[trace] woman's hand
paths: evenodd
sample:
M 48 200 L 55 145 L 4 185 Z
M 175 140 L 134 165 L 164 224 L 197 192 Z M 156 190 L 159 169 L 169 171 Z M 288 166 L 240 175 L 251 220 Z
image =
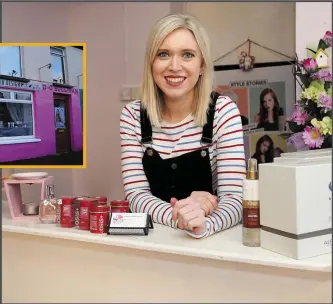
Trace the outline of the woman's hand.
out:
M 199 202 L 201 207 L 205 212 L 205 216 L 210 215 L 212 215 L 213 211 L 218 209 L 218 197 L 208 192 L 202 191 L 193 191 L 190 197 Z
M 181 200 L 185 202 L 174 204 L 178 201 L 177 200 L 176 198 L 171 198 L 170 203 L 174 205 L 173 216 L 173 218 L 177 219 L 178 210 L 184 206 L 184 204 L 198 204 L 199 202 L 199 208 L 200 208 L 205 212 L 205 216 L 212 215 L 212 214 L 218 207 L 218 198 L 208 192 L 202 191 L 195 191 L 191 193 L 191 195 L 185 200 Z
M 174 221 L 178 220 L 177 228 L 191 231 L 195 233 L 202 233 L 206 228 L 206 222 L 205 211 L 201 207 L 199 202 L 196 202 L 190 197 L 179 201 L 173 197 L 171 200 L 171 204 L 173 208 L 172 217 Z

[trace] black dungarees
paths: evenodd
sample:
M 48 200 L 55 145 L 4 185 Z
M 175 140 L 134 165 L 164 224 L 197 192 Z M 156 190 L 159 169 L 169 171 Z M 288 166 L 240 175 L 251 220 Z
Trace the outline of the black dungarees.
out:
M 152 194 L 162 200 L 168 202 L 173 196 L 179 200 L 189 197 L 193 191 L 205 191 L 213 194 L 212 181 L 212 174 L 208 146 L 212 143 L 213 131 L 213 125 L 216 100 L 219 95 L 214 91 L 211 95 L 212 98 L 207 115 L 207 122 L 203 128 L 201 143 L 206 147 L 172 158 L 166 159 L 162 159 L 157 151 L 152 148 L 147 148 L 142 159 L 144 171 L 148 180 Z M 152 127 L 146 111 L 141 107 L 140 117 L 141 125 L 142 144 L 152 143 Z

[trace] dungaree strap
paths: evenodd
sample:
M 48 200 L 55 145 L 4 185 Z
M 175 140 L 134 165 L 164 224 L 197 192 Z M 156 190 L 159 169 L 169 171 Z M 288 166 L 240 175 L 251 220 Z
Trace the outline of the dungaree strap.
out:
M 212 143 L 213 133 L 213 125 L 215 112 L 215 108 L 217 99 L 220 95 L 216 92 L 214 90 L 211 94 L 211 98 L 212 100 L 210 104 L 209 103 L 209 107 L 207 115 L 207 123 L 204 125 L 202 135 L 201 142 L 205 144 L 210 144 Z M 146 110 L 141 105 L 140 110 L 140 116 L 141 132 L 142 138 L 141 143 L 144 144 L 152 143 L 152 128 L 151 123 Z
M 152 143 L 152 128 L 151 123 L 146 110 L 141 105 L 140 110 L 140 116 L 141 132 L 142 138 L 141 143 L 143 144 L 147 144 Z
M 211 102 L 209 105 L 209 109 L 207 115 L 207 123 L 203 126 L 203 130 L 202 135 L 201 142 L 205 144 L 210 144 L 212 143 L 213 133 L 213 126 L 215 111 L 216 102 L 220 94 L 214 91 L 213 91 L 210 96 L 212 101 Z

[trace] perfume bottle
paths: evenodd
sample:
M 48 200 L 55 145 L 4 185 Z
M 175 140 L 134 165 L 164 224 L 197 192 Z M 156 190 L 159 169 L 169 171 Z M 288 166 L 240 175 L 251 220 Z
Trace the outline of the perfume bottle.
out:
M 260 212 L 259 189 L 259 176 L 257 160 L 252 158 L 248 159 L 248 167 L 246 177 L 243 181 L 243 245 L 250 247 L 260 247 L 261 244 L 260 233 L 261 228 L 260 223 Z
M 42 223 L 49 224 L 56 224 L 57 210 L 58 201 L 55 197 L 54 192 L 54 185 L 47 185 L 46 188 L 46 199 L 45 199 L 40 202 L 39 209 L 39 218 Z

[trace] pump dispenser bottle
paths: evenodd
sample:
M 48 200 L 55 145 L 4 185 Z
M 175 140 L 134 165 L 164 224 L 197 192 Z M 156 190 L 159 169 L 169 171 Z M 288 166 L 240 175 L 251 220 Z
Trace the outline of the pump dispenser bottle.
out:
M 250 247 L 260 247 L 260 212 L 259 189 L 258 166 L 256 159 L 250 158 L 248 161 L 248 167 L 246 175 L 246 179 L 243 180 L 243 245 Z

